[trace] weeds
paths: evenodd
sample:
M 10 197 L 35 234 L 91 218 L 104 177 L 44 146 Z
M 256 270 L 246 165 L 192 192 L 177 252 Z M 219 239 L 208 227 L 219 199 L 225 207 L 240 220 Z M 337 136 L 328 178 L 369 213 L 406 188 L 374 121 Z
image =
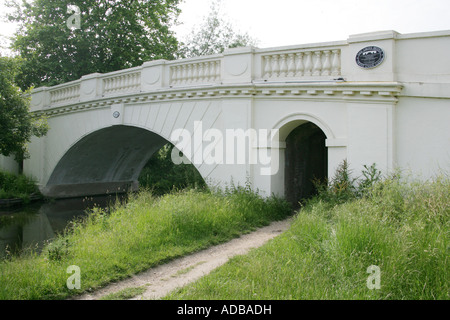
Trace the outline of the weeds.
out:
M 193 190 L 180 191 L 157 197 L 146 191 L 131 196 L 126 204 L 119 204 L 107 212 L 98 208 L 82 220 L 75 221 L 64 233 L 46 246 L 41 254 L 29 253 L 0 262 L 0 299 L 59 299 L 101 287 L 112 281 L 119 280 L 169 260 L 231 239 L 255 228 L 283 218 L 292 213 L 283 200 L 272 198 L 266 199 L 247 189 L 238 188 L 226 194 L 216 192 Z M 71 265 L 77 265 L 81 271 L 81 289 L 69 290 L 66 286 L 67 275 L 66 268 Z
M 450 180 L 444 175 L 429 181 L 419 181 L 400 177 L 398 173 L 383 178 L 374 165 L 366 168 L 366 173 L 358 180 L 352 180 L 347 165 L 343 164 L 338 170 L 335 177 L 326 187 L 322 185 L 318 196 L 306 203 L 298 213 L 290 229 L 264 246 L 245 256 L 237 257 L 198 281 L 169 295 L 166 299 L 227 299 L 231 300 L 262 299 L 308 299 L 312 300 L 327 299 L 387 299 L 402 300 L 439 299 L 448 300 L 450 296 L 450 275 L 448 266 L 450 231 Z M 372 290 L 367 287 L 367 268 L 373 264 L 381 269 L 381 288 Z

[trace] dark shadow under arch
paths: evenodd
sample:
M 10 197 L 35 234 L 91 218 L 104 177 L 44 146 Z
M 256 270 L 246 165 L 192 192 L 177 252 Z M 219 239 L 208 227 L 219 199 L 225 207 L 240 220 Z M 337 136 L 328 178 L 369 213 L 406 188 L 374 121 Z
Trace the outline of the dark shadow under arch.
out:
M 98 130 L 84 137 L 69 149 L 59 162 L 53 171 L 46 186 L 43 190 L 44 195 L 57 198 L 61 198 L 103 194 L 135 190 L 139 187 L 138 178 L 143 168 L 155 152 L 169 142 L 157 134 L 142 128 L 122 125 L 118 125 Z
M 297 127 L 290 132 L 286 139 L 285 162 L 285 197 L 295 208 L 299 208 L 299 201 L 310 197 L 316 193 L 313 182 L 314 179 L 326 180 L 327 176 L 328 160 L 327 153 L 327 149 L 325 144 L 326 136 L 320 128 L 311 122 L 308 122 Z

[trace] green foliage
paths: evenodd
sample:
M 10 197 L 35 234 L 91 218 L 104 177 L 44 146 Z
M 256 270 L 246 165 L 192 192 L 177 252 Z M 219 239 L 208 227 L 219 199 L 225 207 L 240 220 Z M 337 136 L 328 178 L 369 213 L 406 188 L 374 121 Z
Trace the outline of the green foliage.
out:
M 283 200 L 270 198 L 266 199 L 249 190 L 243 188 L 229 192 L 228 194 L 208 191 L 188 190 L 157 197 L 146 191 L 131 196 L 127 204 L 118 204 L 108 212 L 97 208 L 84 219 L 76 221 L 61 235 L 52 242 L 39 254 L 31 252 L 0 262 L 0 299 L 59 299 L 101 287 L 113 281 L 122 279 L 174 258 L 226 241 L 276 220 L 282 219 L 291 213 Z M 66 286 L 67 275 L 66 268 L 71 265 L 79 266 L 81 273 L 81 290 L 69 290 Z
M 334 177 L 329 181 L 323 181 L 317 180 L 313 182 L 318 194 L 317 196 L 305 202 L 312 202 L 323 201 L 331 206 L 344 203 L 350 200 L 366 196 L 371 192 L 373 186 L 382 179 L 381 172 L 376 168 L 376 164 L 372 164 L 371 166 L 363 165 L 364 169 L 362 171 L 362 178 L 357 179 L 352 177 L 352 173 L 350 169 L 347 160 L 345 160 L 337 167 Z
M 167 144 L 155 153 L 140 173 L 139 180 L 140 187 L 146 189 L 150 189 L 154 195 L 162 195 L 173 190 L 179 190 L 189 188 L 206 188 L 206 184 L 194 165 L 181 163 L 177 165 L 174 164 L 171 158 L 171 154 L 174 147 L 172 144 Z
M 36 195 L 40 194 L 39 190 L 34 181 L 24 175 L 16 175 L 9 173 L 0 171 L 0 199 L 5 199 L 20 198 L 27 202 L 30 200 L 30 195 Z
M 264 300 L 291 299 L 298 300 L 339 299 L 366 299 L 421 300 L 450 299 L 450 276 L 448 269 L 450 230 L 450 179 L 442 176 L 430 181 L 409 181 L 393 176 L 374 181 L 372 186 L 366 188 L 367 193 L 361 197 L 354 197 L 338 204 L 332 198 L 333 206 L 323 200 L 310 202 L 299 211 L 290 229 L 264 246 L 245 256 L 237 257 L 198 281 L 171 294 L 166 298 L 183 300 L 208 299 L 244 300 L 251 299 Z M 380 267 L 380 289 L 370 290 L 367 286 L 367 268 L 372 265 Z M 377 175 L 368 175 L 365 179 L 374 180 Z
M 95 0 L 36 0 L 32 2 L 12 0 L 10 6 L 15 8 L 15 12 L 8 15 L 8 20 L 19 22 L 19 29 L 13 39 L 12 47 L 24 59 L 18 82 L 22 89 L 44 85 L 49 86 L 77 79 L 84 75 L 97 72 L 104 73 L 141 65 L 146 61 L 158 59 L 173 59 L 178 49 L 178 42 L 170 28 L 179 14 L 178 4 L 180 0 L 134 0 L 129 1 Z M 69 5 L 77 5 L 80 10 L 80 29 L 70 29 L 66 23 L 74 13 L 67 10 Z
M 45 135 L 48 129 L 47 124 L 44 118 L 36 118 L 29 113 L 29 100 L 19 88 L 16 84 L 16 76 L 19 71 L 19 65 L 21 60 L 16 58 L 0 57 L 0 150 L 0 154 L 5 156 L 14 155 L 19 161 L 27 157 L 27 144 L 33 135 L 39 137 Z
M 66 257 L 69 251 L 69 240 L 63 237 L 59 236 L 58 237 L 50 242 L 46 247 L 45 252 L 44 250 L 44 255 L 46 255 L 49 261 L 60 261 L 65 257 Z
M 179 55 L 182 57 L 192 57 L 222 53 L 225 50 L 229 48 L 243 47 L 257 44 L 256 40 L 252 39 L 247 33 L 240 33 L 235 30 L 232 24 L 221 17 L 220 10 L 221 0 L 214 0 L 211 5 L 209 14 L 200 25 L 193 29 L 190 34 L 181 46 Z

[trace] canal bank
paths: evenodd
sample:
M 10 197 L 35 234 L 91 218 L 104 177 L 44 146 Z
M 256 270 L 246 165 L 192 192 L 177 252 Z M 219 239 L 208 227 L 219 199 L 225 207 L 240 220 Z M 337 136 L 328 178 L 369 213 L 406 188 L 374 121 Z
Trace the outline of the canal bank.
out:
M 29 204 L 25 204 L 19 199 L 14 199 L 2 200 L 3 206 L 0 206 L 0 260 L 12 255 L 19 254 L 25 250 L 29 249 L 33 249 L 40 252 L 45 244 L 67 228 L 73 220 L 79 219 L 87 215 L 90 209 L 95 207 L 108 208 L 116 199 L 112 196 L 98 196 L 94 197 L 75 198 L 55 200 L 47 200 L 35 198 Z

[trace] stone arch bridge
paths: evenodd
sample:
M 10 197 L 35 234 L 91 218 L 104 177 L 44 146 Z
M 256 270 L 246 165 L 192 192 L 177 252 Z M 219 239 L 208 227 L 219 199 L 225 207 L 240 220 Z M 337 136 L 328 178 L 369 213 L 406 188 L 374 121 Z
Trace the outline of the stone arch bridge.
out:
M 445 31 L 405 35 L 392 31 L 374 33 L 354 35 L 343 41 L 262 49 L 250 47 L 230 49 L 221 54 L 173 61 L 158 60 L 145 63 L 138 67 L 105 74 L 89 74 L 78 80 L 52 87 L 37 88 L 32 91 L 31 112 L 47 115 L 50 129 L 46 137 L 33 139 L 29 147 L 31 157 L 24 162 L 24 173 L 35 177 L 45 195 L 56 197 L 82 196 L 135 188 L 140 171 L 155 151 L 169 141 L 181 147 L 181 142 L 190 148 L 183 151 L 209 185 L 243 184 L 249 182 L 263 193 L 283 195 L 295 201 L 309 193 L 311 177 L 332 177 L 337 166 L 346 158 L 356 177 L 364 166 L 374 163 L 385 173 L 397 167 L 408 169 L 426 178 L 443 168 L 448 170 L 450 143 L 450 65 L 447 60 L 450 49 L 450 32 Z M 238 139 L 245 139 L 245 149 L 239 149 Z M 189 133 L 182 141 L 174 132 Z M 8 159 L 1 158 L 2 167 L 8 167 Z M 245 157 L 239 160 L 240 152 L 248 152 Z M 361 58 L 361 50 L 367 53 Z M 215 150 L 208 155 L 206 150 Z

